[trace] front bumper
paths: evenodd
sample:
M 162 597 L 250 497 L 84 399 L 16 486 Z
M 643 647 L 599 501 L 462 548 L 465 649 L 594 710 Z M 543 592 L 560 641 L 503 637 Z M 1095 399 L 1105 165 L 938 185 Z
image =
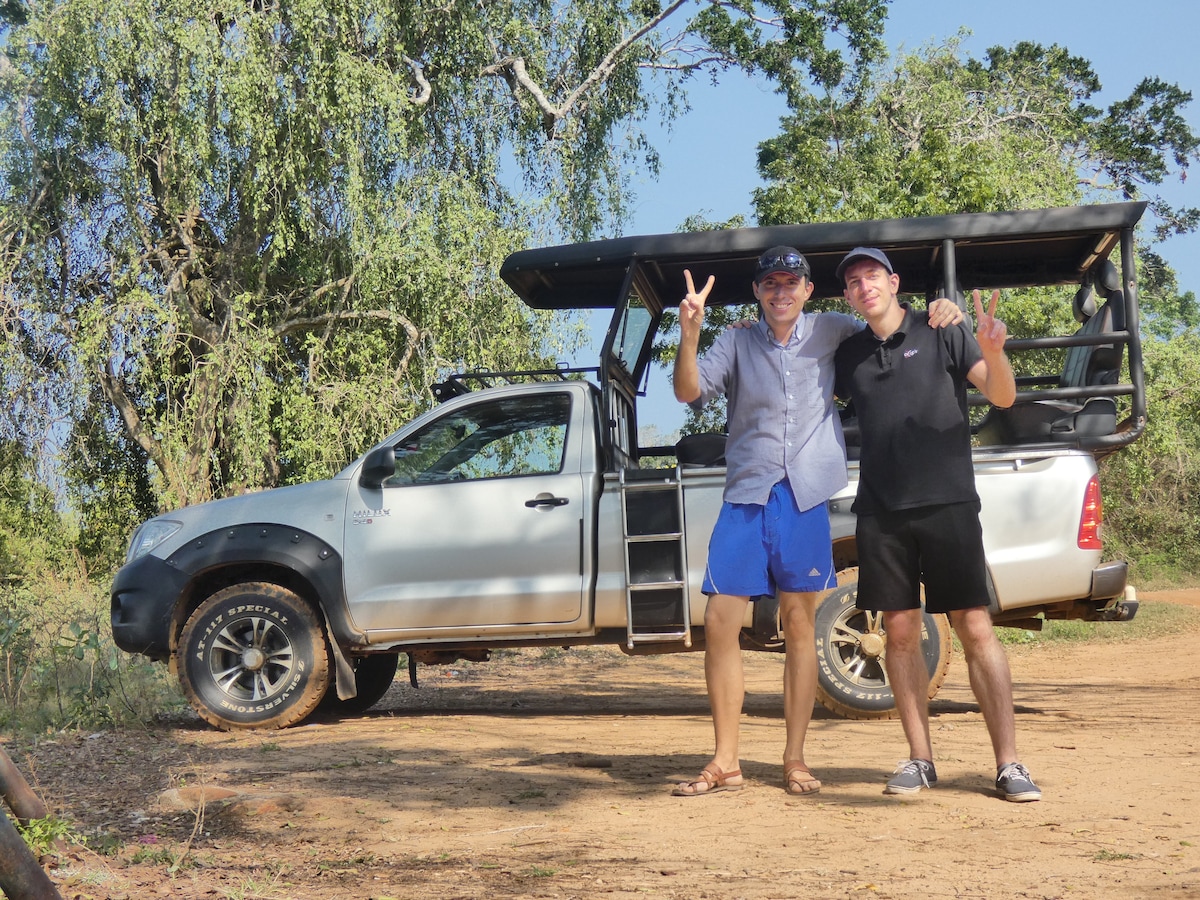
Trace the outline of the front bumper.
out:
M 122 567 L 115 577 L 111 592 L 110 620 L 114 643 L 122 650 L 143 655 L 156 660 L 166 660 L 170 654 L 170 630 L 173 613 L 178 599 L 186 587 L 189 577 L 157 556 L 146 555 Z

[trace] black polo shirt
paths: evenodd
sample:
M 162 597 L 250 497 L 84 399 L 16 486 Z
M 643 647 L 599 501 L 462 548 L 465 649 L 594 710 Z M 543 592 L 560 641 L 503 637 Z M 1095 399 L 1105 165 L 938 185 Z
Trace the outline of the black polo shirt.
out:
M 913 311 L 905 302 L 906 315 L 898 331 L 881 341 L 869 327 L 851 336 L 840 345 L 835 358 L 837 396 L 853 400 L 861 434 L 860 478 L 854 510 L 860 514 L 959 502 L 978 502 L 974 479 L 966 398 L 969 370 L 982 357 L 975 339 L 965 324 L 937 329 L 929 327 L 926 313 Z

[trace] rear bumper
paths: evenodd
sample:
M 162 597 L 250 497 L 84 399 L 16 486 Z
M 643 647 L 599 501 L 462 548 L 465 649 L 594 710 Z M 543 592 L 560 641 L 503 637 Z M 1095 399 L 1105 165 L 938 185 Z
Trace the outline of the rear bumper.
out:
M 1103 564 L 1095 568 L 1092 573 L 1092 583 L 1089 598 L 1093 600 L 1107 600 L 1120 597 L 1124 594 L 1127 585 L 1128 573 L 1128 564 L 1122 560 Z
M 1113 562 L 1097 567 L 1093 572 L 1091 599 L 1095 604 L 1094 611 L 1085 616 L 1085 620 L 1119 622 L 1130 621 L 1135 617 L 1139 606 L 1136 596 L 1136 589 L 1127 583 L 1128 567 L 1125 562 Z

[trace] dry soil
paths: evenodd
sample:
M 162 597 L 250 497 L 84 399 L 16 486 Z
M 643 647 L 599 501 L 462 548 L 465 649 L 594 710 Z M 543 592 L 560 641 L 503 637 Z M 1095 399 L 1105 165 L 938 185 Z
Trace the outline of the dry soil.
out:
M 743 722 L 744 790 L 702 798 L 674 799 L 669 788 L 707 762 L 712 744 L 700 654 L 631 659 L 609 649 L 512 653 L 488 663 L 424 669 L 418 691 L 399 680 L 380 704 L 363 717 L 269 733 L 221 734 L 188 715 L 142 729 L 49 737 L 5 746 L 53 811 L 90 837 L 87 848 L 71 848 L 46 861 L 63 898 L 508 898 L 962 898 L 1200 898 L 1200 664 L 1200 627 L 1156 639 L 1010 647 L 1021 753 L 1046 794 L 1040 803 L 1008 804 L 993 795 L 989 741 L 959 657 L 931 708 L 939 785 L 911 800 L 883 796 L 880 788 L 905 749 L 898 721 L 845 721 L 818 709 L 809 735 L 808 760 L 825 785 L 814 798 L 791 797 L 782 790 L 781 657 L 747 653 L 748 694 Z M 1200 603 L 1200 591 L 1143 595 L 1143 603 Z

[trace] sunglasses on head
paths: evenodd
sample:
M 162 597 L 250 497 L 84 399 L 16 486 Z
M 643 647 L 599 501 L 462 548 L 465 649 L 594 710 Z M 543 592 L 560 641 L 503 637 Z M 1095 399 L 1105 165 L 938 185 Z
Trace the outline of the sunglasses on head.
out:
M 807 271 L 807 264 L 804 258 L 798 253 L 788 253 L 781 255 L 763 255 L 758 262 L 759 271 L 780 266 L 789 269 Z

